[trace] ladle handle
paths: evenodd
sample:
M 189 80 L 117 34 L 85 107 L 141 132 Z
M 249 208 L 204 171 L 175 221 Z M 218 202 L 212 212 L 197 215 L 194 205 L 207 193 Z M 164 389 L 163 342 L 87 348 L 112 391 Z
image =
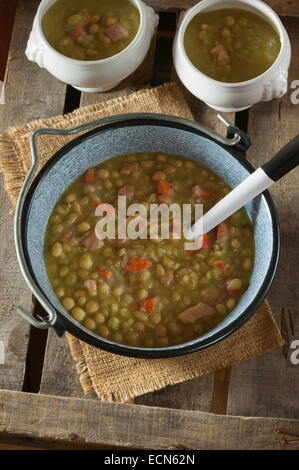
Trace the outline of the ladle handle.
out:
M 275 182 L 277 181 L 287 173 L 297 166 L 299 163 L 299 135 L 298 135 L 293 139 L 281 149 L 269 160 L 261 167 L 266 174 L 270 178 Z
M 213 207 L 202 217 L 198 219 L 186 235 L 186 239 L 193 240 L 201 235 L 207 233 L 253 199 L 264 191 L 299 164 L 299 134 L 297 136 L 271 158 L 271 159 L 249 176 Z

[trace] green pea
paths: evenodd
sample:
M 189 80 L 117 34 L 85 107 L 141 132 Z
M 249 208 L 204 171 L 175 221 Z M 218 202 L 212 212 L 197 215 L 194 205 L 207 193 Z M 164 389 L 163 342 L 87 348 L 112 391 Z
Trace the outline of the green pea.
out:
M 107 325 L 112 331 L 116 331 L 118 330 L 120 325 L 120 321 L 119 318 L 115 317 L 110 317 L 107 323 Z
M 70 273 L 66 276 L 65 281 L 68 286 L 70 286 L 74 285 L 77 281 L 77 275 L 74 273 Z

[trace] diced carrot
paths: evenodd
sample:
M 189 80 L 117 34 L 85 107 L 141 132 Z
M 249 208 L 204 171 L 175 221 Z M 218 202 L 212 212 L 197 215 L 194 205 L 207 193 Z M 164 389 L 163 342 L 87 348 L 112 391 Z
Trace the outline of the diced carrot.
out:
M 231 297 L 235 297 L 233 296 L 237 295 L 238 291 L 236 290 L 231 289 L 227 289 L 228 295 Z
M 85 174 L 85 182 L 89 183 L 93 183 L 95 181 L 96 177 L 96 172 L 94 168 L 88 168 Z
M 82 25 L 78 24 L 79 25 L 76 25 L 74 33 L 76 39 L 80 37 L 82 34 L 86 34 L 86 30 L 85 29 Z
M 94 208 L 97 208 L 101 203 L 102 202 L 98 201 L 94 203 Z
M 112 271 L 111 271 L 107 269 L 102 268 L 98 266 L 96 269 L 99 274 L 101 278 L 102 279 L 106 281 L 109 280 L 112 274 Z
M 223 300 L 227 297 L 227 292 L 224 290 L 219 293 L 219 297 L 222 301 Z
M 223 222 L 219 224 L 217 228 L 217 240 L 222 239 L 224 239 L 228 237 L 229 232 L 228 225 L 225 223 Z
M 218 268 L 223 271 L 224 271 L 225 267 L 223 263 L 219 261 L 215 261 L 214 264 L 214 266 Z
M 91 15 L 88 15 L 87 18 L 87 23 L 90 24 L 93 22 L 93 19 Z
M 201 248 L 198 248 L 198 250 L 187 250 L 190 255 L 194 255 L 199 249 L 208 249 L 210 245 L 210 238 L 208 234 L 204 234 L 203 236 L 202 234 L 202 244 Z M 199 239 L 200 238 L 196 239 L 199 240 Z
M 157 180 L 159 181 L 155 181 L 154 183 L 156 190 L 159 195 L 169 195 L 171 190 L 171 186 L 169 182 L 165 180 Z
M 70 241 L 72 237 L 73 233 L 70 231 L 66 231 L 64 232 L 63 232 L 60 239 L 62 243 L 66 243 Z
M 145 311 L 146 314 L 149 315 L 152 313 L 155 307 L 156 301 L 156 297 L 149 297 L 145 299 L 140 301 L 139 304 L 140 308 Z
M 151 261 L 136 256 L 130 259 L 125 267 L 125 270 L 130 273 L 137 273 L 143 270 L 148 269 L 151 265 Z
M 204 234 L 203 237 L 202 249 L 206 249 L 209 248 L 210 244 L 210 238 L 208 234 Z

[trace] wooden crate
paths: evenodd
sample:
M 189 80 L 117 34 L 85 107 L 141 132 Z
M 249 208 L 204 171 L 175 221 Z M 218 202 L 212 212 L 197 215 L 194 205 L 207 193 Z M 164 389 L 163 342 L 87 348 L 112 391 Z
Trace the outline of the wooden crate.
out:
M 299 366 L 292 365 L 289 359 L 291 341 L 299 338 L 299 307 L 297 288 L 299 249 L 297 238 L 299 227 L 297 204 L 299 199 L 298 172 L 292 171 L 271 190 L 280 218 L 282 242 L 280 263 L 276 277 L 268 296 L 273 312 L 287 342 L 284 350 L 278 349 L 243 363 L 194 380 L 137 398 L 134 404 L 116 404 L 102 403 L 94 396 L 85 398 L 65 338 L 59 339 L 53 331 L 34 330 L 15 314 L 19 304 L 37 314 L 41 307 L 35 302 L 20 273 L 14 250 L 12 208 L 2 183 L 0 190 L 1 243 L 0 248 L 1 269 L 0 330 L 0 341 L 4 341 L 6 349 L 5 365 L 0 365 L 0 419 L 0 448 L 58 448 L 219 449 L 299 449 Z M 28 121 L 60 114 L 81 106 L 123 95 L 176 78 L 172 68 L 171 51 L 172 41 L 179 12 L 197 2 L 191 0 L 168 0 L 146 1 L 160 12 L 160 22 L 157 34 L 146 59 L 137 71 L 114 90 L 103 94 L 82 94 L 63 84 L 25 58 L 24 50 L 39 0 L 18 0 L 17 8 L 5 77 L 6 91 L 6 104 L 0 106 L 0 132 L 12 125 L 21 125 Z M 226 116 L 229 120 L 246 130 L 253 141 L 247 157 L 257 167 L 298 132 L 298 107 L 290 102 L 291 89 L 283 99 L 256 105 L 248 111 Z M 299 78 L 299 0 L 267 0 L 269 4 L 279 13 L 288 31 L 292 44 L 292 63 L 290 71 L 290 83 Z M 183 89 L 195 119 L 221 133 L 225 130 L 216 118 L 216 113 Z

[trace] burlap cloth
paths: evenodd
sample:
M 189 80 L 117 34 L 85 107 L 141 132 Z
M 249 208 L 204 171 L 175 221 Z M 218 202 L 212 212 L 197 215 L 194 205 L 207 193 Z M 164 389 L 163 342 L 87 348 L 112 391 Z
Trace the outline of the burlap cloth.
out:
M 75 360 L 83 389 L 86 394 L 92 390 L 103 400 L 127 401 L 137 396 L 160 389 L 166 386 L 186 381 L 256 356 L 276 347 L 283 345 L 283 341 L 266 300 L 248 322 L 237 331 L 221 342 L 205 350 L 182 357 L 156 360 L 147 360 L 123 357 L 97 349 L 67 334 L 72 355 Z M 169 84 L 153 89 L 140 91 L 128 96 L 81 108 L 70 114 L 28 123 L 23 127 L 8 128 L 6 135 L 0 135 L 0 166 L 5 178 L 5 186 L 14 204 L 15 204 L 25 176 L 31 164 L 29 141 L 31 133 L 35 130 L 42 127 L 68 128 L 103 116 L 131 112 L 149 112 L 170 114 L 192 119 L 191 113 L 178 87 L 174 84 Z M 41 136 L 38 142 L 38 149 L 40 157 L 40 168 L 61 146 L 74 137 L 54 136 Z

